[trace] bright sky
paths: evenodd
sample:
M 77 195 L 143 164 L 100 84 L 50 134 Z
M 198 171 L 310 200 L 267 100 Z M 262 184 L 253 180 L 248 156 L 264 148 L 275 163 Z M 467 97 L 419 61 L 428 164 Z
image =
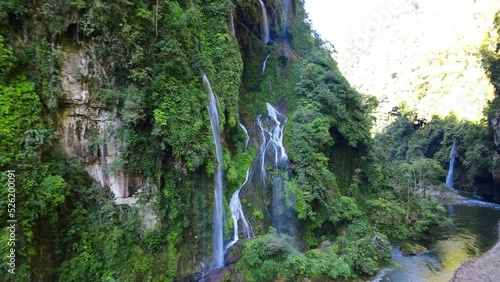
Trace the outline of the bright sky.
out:
M 443 116 L 453 111 L 461 118 L 469 120 L 478 120 L 482 117 L 483 97 L 491 96 L 491 87 L 478 61 L 474 58 L 473 54 L 492 25 L 494 12 L 500 8 L 500 0 L 371 0 L 305 0 L 305 7 L 314 28 L 324 39 L 329 41 L 334 45 L 338 52 L 335 58 L 341 70 L 353 86 L 362 92 L 380 96 L 386 103 L 380 105 L 389 109 L 403 99 L 407 100 L 406 93 L 413 93 L 420 82 L 426 79 L 432 80 L 433 84 L 429 91 L 442 94 L 441 100 L 433 100 L 436 96 L 429 95 L 426 99 L 418 99 L 414 101 L 423 115 L 429 117 L 434 114 L 435 104 L 441 105 L 439 114 Z M 447 52 L 446 58 L 437 63 L 431 64 L 442 52 Z M 391 78 L 393 73 L 397 73 L 398 79 Z
M 354 39 L 358 30 L 365 32 L 374 28 L 373 24 L 384 23 L 386 18 L 385 15 L 390 12 L 392 7 L 401 5 L 400 0 L 305 0 L 305 7 L 313 24 L 313 28 L 321 34 L 323 38 L 329 41 L 335 45 L 339 45 Z

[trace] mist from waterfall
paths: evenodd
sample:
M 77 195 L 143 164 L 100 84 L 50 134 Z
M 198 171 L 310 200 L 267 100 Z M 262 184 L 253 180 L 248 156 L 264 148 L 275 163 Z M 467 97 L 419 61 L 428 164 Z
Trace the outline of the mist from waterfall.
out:
M 224 212 L 223 189 L 223 158 L 221 141 L 220 130 L 220 124 L 217 106 L 217 102 L 209 81 L 206 75 L 203 73 L 203 82 L 210 96 L 209 111 L 209 115 L 216 152 L 218 164 L 215 172 L 214 183 L 215 181 L 214 194 L 214 203 L 215 207 L 213 217 L 213 245 L 214 267 L 224 267 L 223 237 L 223 216 Z

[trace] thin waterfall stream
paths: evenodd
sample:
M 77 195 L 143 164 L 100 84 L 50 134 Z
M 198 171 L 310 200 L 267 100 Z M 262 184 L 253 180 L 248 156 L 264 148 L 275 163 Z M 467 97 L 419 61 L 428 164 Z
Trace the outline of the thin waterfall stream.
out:
M 268 55 L 267 55 L 262 65 L 261 75 L 262 74 L 264 74 L 266 67 L 267 61 L 271 54 L 271 53 Z
M 230 24 L 229 22 L 230 31 L 233 37 L 235 37 L 235 30 L 234 17 L 233 13 L 235 12 L 231 12 L 230 17 Z
M 261 40 L 266 44 L 268 43 L 270 39 L 269 30 L 269 24 L 268 20 L 267 11 L 265 5 L 262 0 L 259 0 L 259 4 L 261 9 L 262 15 L 262 36 Z
M 239 124 L 241 128 L 242 128 L 245 133 L 246 136 L 246 140 L 244 150 L 245 151 L 247 150 L 250 139 L 248 131 L 244 125 L 240 122 Z
M 249 177 L 251 173 L 251 166 L 246 173 L 246 178 L 244 182 L 233 194 L 230 201 L 230 208 L 232 216 L 234 232 L 233 233 L 233 240 L 226 245 L 223 251 L 226 251 L 232 246 L 239 240 L 239 234 L 238 221 L 241 220 L 243 224 L 244 232 L 249 239 L 254 236 L 252 227 L 247 219 L 244 214 L 239 196 L 241 190 L 249 181 Z
M 291 0 L 282 0 L 281 3 L 282 8 L 284 17 L 283 18 L 284 23 L 283 24 L 285 32 L 288 28 L 290 20 L 290 8 L 292 5 Z
M 217 158 L 218 164 L 215 172 L 214 183 L 215 181 L 214 194 L 214 201 L 215 207 L 213 217 L 213 245 L 214 267 L 224 267 L 223 234 L 223 216 L 224 212 L 223 189 L 223 158 L 221 141 L 220 130 L 220 124 L 217 106 L 217 102 L 209 81 L 206 75 L 203 73 L 203 82 L 210 96 L 209 111 L 210 120 Z
M 266 132 L 263 127 L 261 117 L 261 115 L 258 115 L 256 124 L 260 130 L 261 132 L 261 139 L 262 137 L 261 144 L 259 150 L 260 166 L 261 176 L 261 180 L 265 187 L 265 178 L 266 174 L 265 169 L 265 154 L 267 141 L 266 140 Z
M 446 184 L 449 188 L 453 188 L 453 179 L 454 175 L 453 174 L 454 170 L 454 166 L 455 160 L 458 155 L 458 153 L 456 147 L 456 141 L 454 141 L 450 153 L 450 159 L 448 173 L 446 179 Z

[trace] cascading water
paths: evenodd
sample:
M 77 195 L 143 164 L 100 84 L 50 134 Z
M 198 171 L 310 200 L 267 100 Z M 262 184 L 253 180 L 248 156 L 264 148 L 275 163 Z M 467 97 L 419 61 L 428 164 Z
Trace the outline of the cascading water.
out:
M 246 140 L 245 144 L 244 151 L 246 151 L 249 143 L 250 137 L 249 139 L 249 134 L 247 130 L 243 124 L 241 123 L 239 123 L 240 127 L 242 128 L 246 135 Z
M 288 119 L 280 113 L 273 107 L 268 103 L 266 103 L 267 108 L 268 112 L 268 116 L 271 120 L 274 125 L 270 131 L 271 137 L 269 143 L 273 147 L 274 151 L 275 165 L 276 168 L 280 168 L 281 165 L 288 162 L 288 157 L 286 153 L 285 149 L 283 145 L 283 137 L 284 125 Z M 278 120 L 281 118 L 283 123 Z
M 263 188 L 264 198 L 267 191 L 266 178 L 268 177 L 266 169 L 266 166 L 273 167 L 273 172 L 271 176 L 272 182 L 272 200 L 271 205 L 273 213 L 270 215 L 272 223 L 279 233 L 286 232 L 293 236 L 296 236 L 295 223 L 295 215 L 291 209 L 286 206 L 284 193 L 285 183 L 283 179 L 283 173 L 287 168 L 289 161 L 283 143 L 283 134 L 284 128 L 287 118 L 266 102 L 268 116 L 264 124 L 260 114 L 257 118 L 255 125 L 260 131 L 261 135 L 260 146 L 258 155 L 251 166 L 247 171 L 246 178 L 243 184 L 233 193 L 230 204 L 234 228 L 233 240 L 227 244 L 224 250 L 226 251 L 239 240 L 239 229 L 238 222 L 242 223 L 244 233 L 249 238 L 254 236 L 251 224 L 244 215 L 241 203 L 239 196 L 244 187 L 251 182 L 254 185 L 260 182 Z M 240 125 L 248 135 L 246 130 L 242 124 Z M 257 173 L 257 179 L 253 176 Z M 267 212 L 266 204 L 265 208 Z
M 210 98 L 209 111 L 210 121 L 212 129 L 212 133 L 215 145 L 218 164 L 215 174 L 214 200 L 215 208 L 213 216 L 213 243 L 214 265 L 216 267 L 224 267 L 223 237 L 223 215 L 224 211 L 223 202 L 223 160 L 221 140 L 219 127 L 220 125 L 216 99 L 207 76 L 203 73 L 203 82 L 209 94 Z
M 261 74 L 264 74 L 266 67 L 267 61 L 271 54 L 269 54 L 265 59 L 262 65 L 262 69 Z
M 261 176 L 261 180 L 265 186 L 265 179 L 266 175 L 265 166 L 265 155 L 267 142 L 266 139 L 266 132 L 263 127 L 261 117 L 261 115 L 258 115 L 256 124 L 259 128 L 261 132 L 261 138 L 262 138 L 260 147 L 259 151 L 260 161 Z
M 233 13 L 231 11 L 230 18 L 230 24 L 229 22 L 230 31 L 234 38 L 235 35 L 235 32 L 234 17 Z
M 291 4 L 290 1 L 292 0 L 282 0 L 281 3 L 283 12 L 282 12 L 284 17 L 283 18 L 283 25 L 285 32 L 288 28 L 289 24 L 290 12 L 290 8 Z
M 259 0 L 259 4 L 261 9 L 263 19 L 262 24 L 262 28 L 261 26 L 262 32 L 262 41 L 266 44 L 268 43 L 270 39 L 269 30 L 269 26 L 267 13 L 266 8 L 262 0 Z
M 268 124 L 271 128 L 268 132 L 270 136 L 268 143 L 266 146 L 266 152 L 274 157 L 273 167 L 274 167 L 272 198 L 272 223 L 279 233 L 286 232 L 295 237 L 296 233 L 294 219 L 295 217 L 292 210 L 286 206 L 285 199 L 285 187 L 282 172 L 286 170 L 288 165 L 289 161 L 286 151 L 283 145 L 284 126 L 287 121 L 286 117 L 280 113 L 268 103 L 266 103 L 268 114 Z
M 240 199 L 239 194 L 241 190 L 249 181 L 251 166 L 246 173 L 246 178 L 243 184 L 234 192 L 230 201 L 230 208 L 232 215 L 234 230 L 233 240 L 225 246 L 225 252 L 239 240 L 239 234 L 238 221 L 241 220 L 243 224 L 244 230 L 244 235 L 245 233 L 249 239 L 254 236 L 252 227 L 244 215 Z
M 449 168 L 446 180 L 446 184 L 449 188 L 453 188 L 453 178 L 454 164 L 455 160 L 458 155 L 458 153 L 456 147 L 456 141 L 454 141 L 450 153 L 450 159 Z

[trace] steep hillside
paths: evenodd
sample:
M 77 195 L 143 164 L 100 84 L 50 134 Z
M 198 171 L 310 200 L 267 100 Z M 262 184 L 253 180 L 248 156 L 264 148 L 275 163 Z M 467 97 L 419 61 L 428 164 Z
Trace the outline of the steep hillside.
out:
M 489 200 L 500 202 L 500 187 L 497 180 L 495 107 L 496 101 L 494 71 L 496 35 L 495 15 L 500 7 L 499 1 L 399 1 L 394 9 L 387 5 L 373 11 L 365 26 L 360 26 L 351 39 L 340 43 L 334 55 L 339 62 L 340 68 L 358 91 L 376 96 L 380 103 L 375 113 L 376 121 L 372 133 L 377 136 L 378 158 L 390 164 L 395 161 L 411 162 L 419 158 L 431 158 L 438 161 L 443 168 L 448 168 L 452 144 L 456 142 L 458 149 L 454 178 L 454 187 L 475 192 Z
M 412 186 L 415 168 L 437 168 L 434 162 L 425 161 L 395 169 L 377 161 L 370 132 L 373 121 L 369 113 L 377 106 L 373 97 L 361 95 L 349 85 L 320 39 L 313 36 L 301 1 L 288 0 L 186 1 L 50 1 L 39 2 L 0 1 L 0 22 L 0 179 L 2 183 L 15 182 L 15 191 L 1 190 L 2 206 L 0 217 L 17 221 L 2 223 L 0 252 L 15 255 L 15 261 L 4 255 L 1 269 L 4 281 L 191 281 L 218 280 L 253 281 L 354 279 L 374 275 L 390 256 L 390 241 L 417 239 L 431 235 L 433 228 L 446 223 L 444 208 L 430 196 L 440 182 L 442 170 L 421 176 L 417 191 Z M 15 211 L 7 210 L 8 202 L 15 198 Z M 14 252 L 8 242 L 12 235 L 16 237 Z
M 377 126 L 378 132 L 391 121 L 389 113 L 395 107 L 404 107 L 408 111 L 414 111 L 415 119 L 425 119 L 429 122 L 435 114 L 442 118 L 451 114 L 457 115 L 458 119 L 477 122 L 483 117 L 482 112 L 488 101 L 493 98 L 492 87 L 481 65 L 479 48 L 487 32 L 492 29 L 494 15 L 500 4 L 497 0 L 479 2 L 466 0 L 456 1 L 441 0 L 435 1 L 419 0 L 415 1 L 397 1 L 396 9 L 390 9 L 390 2 L 373 11 L 365 26 L 358 26 L 359 33 L 353 33 L 352 42 L 348 39 L 340 44 L 337 56 L 341 70 L 358 91 L 376 96 L 381 101 L 377 113 Z

